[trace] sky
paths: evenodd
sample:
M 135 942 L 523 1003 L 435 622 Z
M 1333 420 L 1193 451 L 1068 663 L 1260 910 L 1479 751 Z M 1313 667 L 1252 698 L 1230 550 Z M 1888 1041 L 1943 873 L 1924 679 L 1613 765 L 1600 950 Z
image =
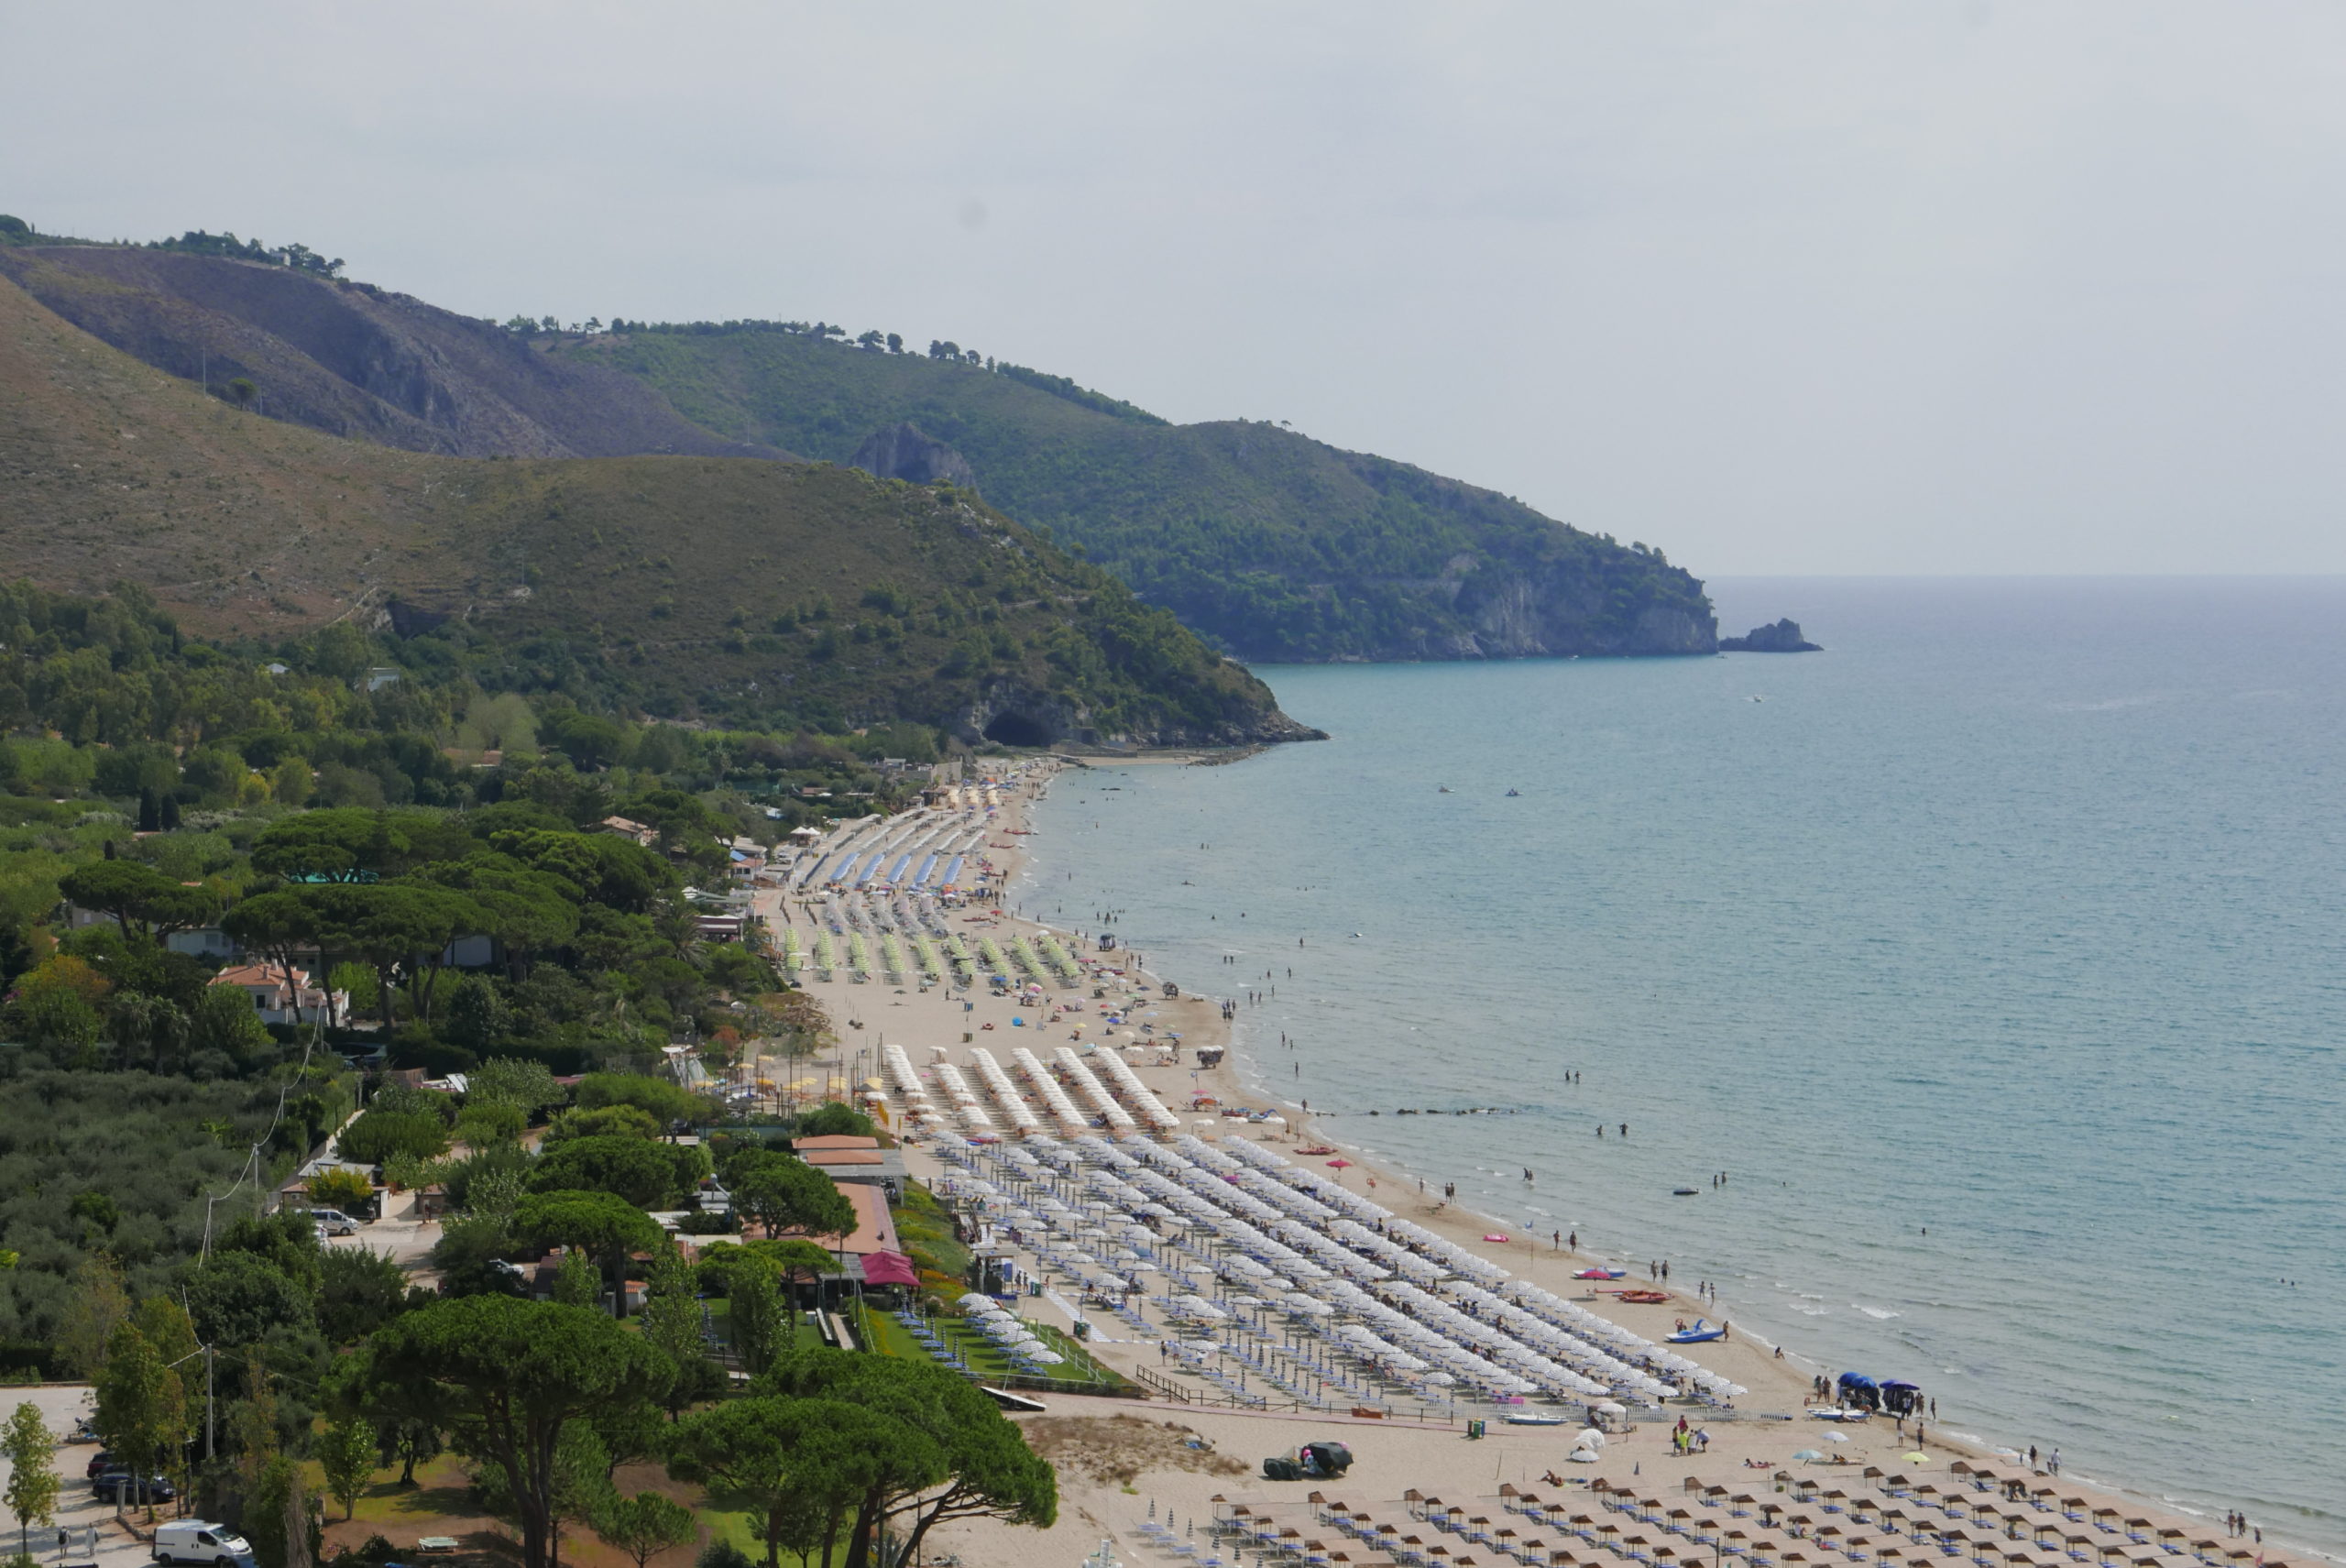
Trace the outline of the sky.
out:
M 560 3 L 0 4 L 9 113 L 0 141 L 0 207 L 54 233 L 145 238 L 205 226 L 345 257 L 348 274 L 481 316 L 821 319 L 959 344 L 1070 377 L 1181 422 L 1250 416 L 1489 486 L 1585 528 L 1652 543 L 1699 574 L 2346 573 L 2346 8 L 2282 0 L 1958 0 L 1262 4 Z

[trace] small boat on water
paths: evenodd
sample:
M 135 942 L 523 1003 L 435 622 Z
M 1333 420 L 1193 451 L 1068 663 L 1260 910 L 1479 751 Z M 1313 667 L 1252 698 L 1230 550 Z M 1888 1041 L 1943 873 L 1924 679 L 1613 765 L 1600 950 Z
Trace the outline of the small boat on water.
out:
M 1510 798 L 1519 797 L 1520 792 L 1514 788 L 1510 788 L 1506 793 L 1506 797 Z
M 1438 786 L 1438 793 L 1447 794 L 1453 793 L 1446 784 Z
M 1705 1319 L 1698 1318 L 1691 1327 L 1683 1328 L 1665 1336 L 1666 1343 L 1683 1344 L 1714 1342 L 1723 1338 L 1726 1331 L 1723 1327 L 1708 1326 Z

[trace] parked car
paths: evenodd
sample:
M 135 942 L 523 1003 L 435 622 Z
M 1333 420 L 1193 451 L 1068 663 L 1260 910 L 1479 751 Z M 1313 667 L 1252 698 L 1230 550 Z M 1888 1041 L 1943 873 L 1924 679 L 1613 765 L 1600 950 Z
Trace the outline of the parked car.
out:
M 152 1557 L 155 1562 L 209 1564 L 215 1568 L 239 1568 L 240 1563 L 250 1560 L 252 1550 L 248 1541 L 226 1526 L 202 1520 L 181 1520 L 159 1525 L 153 1544 Z
M 118 1470 L 122 1467 L 106 1450 L 102 1449 L 91 1457 L 85 1468 L 85 1479 L 94 1480 L 100 1475 L 110 1471 Z
M 167 1502 L 176 1499 L 176 1490 L 165 1477 L 150 1475 L 142 1479 L 126 1471 L 111 1470 L 94 1478 L 92 1491 L 98 1500 L 117 1503 L 142 1503 Z
M 356 1235 L 358 1223 L 342 1212 L 334 1209 L 314 1208 L 308 1211 L 308 1216 L 324 1235 Z

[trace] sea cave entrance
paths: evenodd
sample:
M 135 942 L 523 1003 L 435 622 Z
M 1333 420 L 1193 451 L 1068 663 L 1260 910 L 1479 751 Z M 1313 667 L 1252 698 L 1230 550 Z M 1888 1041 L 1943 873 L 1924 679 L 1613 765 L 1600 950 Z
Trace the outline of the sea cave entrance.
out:
M 1039 748 L 1050 745 L 1056 738 L 1052 729 L 1032 715 L 1014 709 L 998 714 L 984 729 L 982 734 L 985 740 L 1003 745 L 1020 748 Z

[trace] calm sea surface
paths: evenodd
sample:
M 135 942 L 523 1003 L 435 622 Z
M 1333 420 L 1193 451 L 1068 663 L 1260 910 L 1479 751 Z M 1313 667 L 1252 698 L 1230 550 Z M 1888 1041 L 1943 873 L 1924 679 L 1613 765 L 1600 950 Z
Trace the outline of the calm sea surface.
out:
M 1062 779 L 1042 812 L 1026 911 L 1091 930 L 1102 910 L 1158 972 L 1218 995 L 1277 986 L 1241 1016 L 1240 1047 L 1266 1092 L 1341 1114 L 1331 1128 L 1522 1228 L 1578 1230 L 1584 1245 L 1719 1284 L 1725 1314 L 1830 1365 L 1924 1383 L 1953 1431 L 2061 1449 L 2066 1471 L 2198 1507 L 2242 1507 L 2278 1541 L 2346 1547 L 2346 581 L 1777 580 L 1714 583 L 1725 628 L 1792 614 L 1828 652 L 1811 655 L 1262 670 L 1288 712 L 1336 737 L 1222 768 L 1104 770 Z

